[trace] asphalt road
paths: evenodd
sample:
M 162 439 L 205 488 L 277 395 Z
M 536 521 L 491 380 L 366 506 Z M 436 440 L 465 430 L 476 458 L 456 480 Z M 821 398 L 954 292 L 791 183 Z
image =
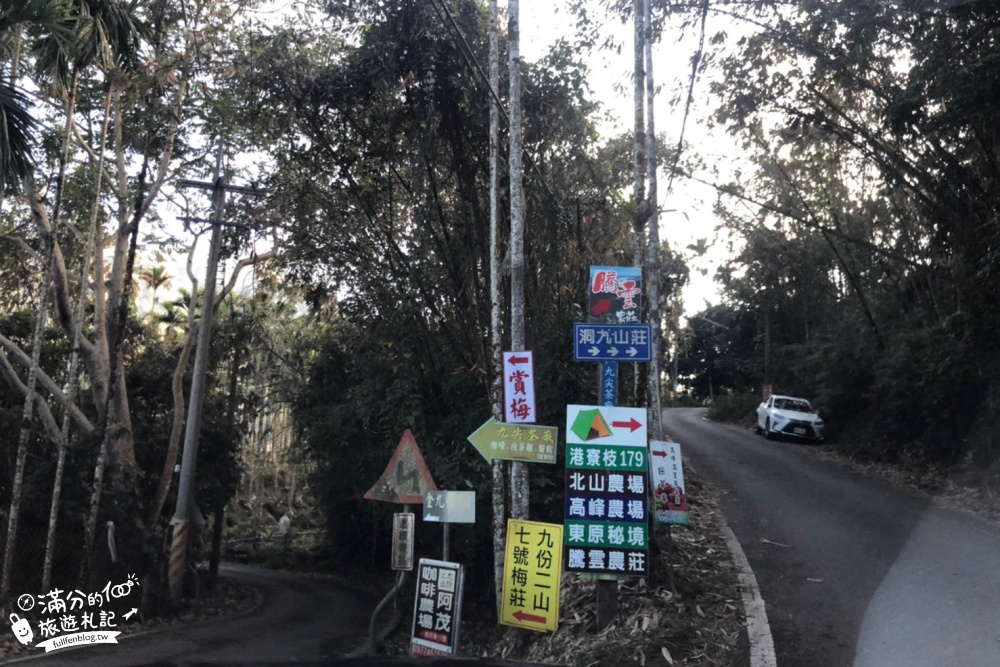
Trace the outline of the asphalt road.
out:
M 805 451 L 810 445 L 794 442 L 769 442 L 748 430 L 714 424 L 704 420 L 705 409 L 675 409 L 664 412 L 667 436 L 681 443 L 684 454 L 703 477 L 723 491 L 722 510 L 754 570 L 765 602 L 779 667 L 913 667 L 930 666 L 995 667 L 1000 664 L 1000 529 L 964 514 L 936 507 L 927 495 L 858 474 L 848 467 L 819 460 Z
M 26 667 L 69 665 L 101 667 L 206 664 L 252 665 L 257 664 L 279 665 L 318 661 L 345 655 L 363 643 L 368 635 L 368 622 L 377 601 L 329 582 L 300 575 L 225 564 L 223 574 L 257 587 L 264 593 L 264 602 L 256 612 L 234 619 L 214 621 L 200 626 L 187 626 L 122 638 L 118 644 L 96 645 L 58 650 L 49 655 L 18 662 Z

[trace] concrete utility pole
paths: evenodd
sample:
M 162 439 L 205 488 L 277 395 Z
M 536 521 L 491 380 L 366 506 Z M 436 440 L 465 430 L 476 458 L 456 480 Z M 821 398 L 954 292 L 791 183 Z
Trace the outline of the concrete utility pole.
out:
M 521 61 L 519 43 L 519 0 L 510 0 L 508 5 L 509 90 L 510 106 L 509 167 L 511 222 L 510 244 L 511 274 L 511 351 L 521 351 L 525 349 L 524 247 L 525 202 L 523 189 L 522 142 Z M 527 463 L 514 460 L 511 464 L 511 517 L 517 519 L 527 519 L 529 510 L 529 479 Z
M 201 417 L 204 400 L 206 377 L 209 359 L 209 350 L 214 312 L 216 284 L 226 192 L 233 191 L 248 194 L 259 195 L 264 193 L 256 189 L 227 185 L 222 175 L 223 142 L 220 138 L 217 154 L 214 182 L 180 180 L 179 186 L 211 190 L 213 201 L 212 223 L 213 227 L 205 280 L 201 319 L 199 327 L 187 421 L 182 452 L 182 457 L 175 512 L 171 522 L 173 529 L 168 575 L 171 600 L 175 604 L 180 600 L 183 579 L 187 558 L 193 502 L 193 492 Z
M 498 7 L 497 0 L 490 1 L 489 56 L 490 106 L 490 136 L 489 140 L 490 162 L 490 288 L 491 314 L 491 356 L 495 373 L 490 392 L 493 418 L 503 422 L 504 414 L 503 398 L 501 317 L 500 242 L 499 197 L 500 178 L 499 167 L 499 128 L 500 108 L 497 93 L 499 89 L 499 60 Z M 507 466 L 503 460 L 496 459 L 491 462 L 492 474 L 492 491 L 494 563 L 495 592 L 498 617 L 501 611 L 505 549 L 506 511 L 505 502 L 507 485 L 506 480 Z
M 652 328 L 652 351 L 649 375 L 649 390 L 652 410 L 650 430 L 655 440 L 663 440 L 660 366 L 662 345 L 661 334 L 661 313 L 659 288 L 660 270 L 659 205 L 657 198 L 657 147 L 654 117 L 654 103 L 655 87 L 653 78 L 651 0 L 644 0 L 643 18 L 646 101 L 646 150 L 648 185 L 646 197 L 652 212 L 648 222 L 647 287 L 649 298 L 649 317 Z

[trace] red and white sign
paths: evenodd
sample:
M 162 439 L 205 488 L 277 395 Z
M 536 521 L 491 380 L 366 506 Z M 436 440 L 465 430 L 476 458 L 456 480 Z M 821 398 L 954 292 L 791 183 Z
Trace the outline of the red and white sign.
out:
M 406 429 L 385 470 L 375 485 L 364 494 L 365 499 L 402 504 L 422 504 L 425 492 L 438 490 L 411 431 Z
M 464 566 L 456 563 L 420 558 L 418 569 L 411 638 L 411 655 L 456 655 L 459 642 L 459 630 L 464 579 Z
M 504 421 L 508 423 L 537 423 L 536 413 L 535 390 L 533 372 L 533 357 L 531 351 L 503 352 L 504 412 L 505 416 Z
M 653 488 L 655 513 L 657 522 L 663 524 L 688 525 L 688 506 L 684 486 L 683 471 L 680 445 L 676 442 L 650 441 L 650 457 L 649 462 Z

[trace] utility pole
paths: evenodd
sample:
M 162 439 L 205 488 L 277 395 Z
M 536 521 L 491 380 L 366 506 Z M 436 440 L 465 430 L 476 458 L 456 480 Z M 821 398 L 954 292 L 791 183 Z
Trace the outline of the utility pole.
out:
M 649 317 L 652 328 L 652 352 L 649 373 L 649 391 L 652 410 L 651 432 L 655 440 L 663 440 L 660 366 L 662 345 L 661 334 L 661 314 L 659 289 L 660 273 L 659 206 L 657 199 L 657 149 L 654 116 L 654 100 L 655 88 L 653 77 L 651 9 L 651 0 L 644 0 L 643 17 L 646 102 L 646 150 L 648 185 L 646 196 L 652 211 L 648 222 L 647 289 L 649 297 Z
M 523 187 L 522 142 L 521 63 L 519 43 L 519 0 L 508 0 L 509 81 L 510 115 L 509 183 L 511 215 L 510 249 L 511 267 L 511 351 L 521 351 L 525 349 L 525 336 L 524 253 L 523 249 L 524 233 L 524 194 Z M 511 517 L 517 519 L 527 519 L 529 507 L 528 468 L 526 462 L 512 461 L 511 466 Z
M 212 182 L 181 180 L 178 185 L 187 188 L 197 188 L 211 191 L 213 204 L 212 219 L 213 227 L 206 273 L 201 320 L 199 326 L 188 414 L 185 431 L 175 513 L 171 522 L 173 529 L 168 574 L 171 599 L 176 606 L 181 596 L 183 578 L 187 560 L 192 510 L 194 506 L 193 495 L 201 416 L 203 406 L 215 301 L 216 281 L 221 243 L 225 196 L 227 191 L 256 195 L 264 194 L 259 190 L 226 184 L 222 174 L 223 142 L 220 138 L 216 159 L 215 175 Z
M 499 89 L 499 61 L 498 6 L 497 0 L 490 0 L 489 52 L 490 110 L 490 136 L 489 140 L 490 162 L 490 290 L 491 312 L 491 356 L 494 375 L 490 392 L 493 416 L 498 422 L 504 418 L 502 368 L 501 308 L 500 254 L 499 189 L 500 180 L 499 167 L 499 125 L 500 107 L 496 93 Z M 497 459 L 492 461 L 492 490 L 494 565 L 495 592 L 498 618 L 501 610 L 505 551 L 506 508 L 505 503 L 507 485 L 506 480 L 507 466 L 503 460 Z

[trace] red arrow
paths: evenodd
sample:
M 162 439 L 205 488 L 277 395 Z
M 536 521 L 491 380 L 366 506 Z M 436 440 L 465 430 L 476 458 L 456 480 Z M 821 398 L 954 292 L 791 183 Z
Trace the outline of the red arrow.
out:
M 667 452 L 654 450 L 653 452 L 652 450 L 652 456 L 663 457 L 668 457 Z
M 523 363 L 529 363 L 529 357 L 521 357 L 511 356 L 508 361 L 512 365 L 517 365 Z
M 631 418 L 628 422 L 617 421 L 613 421 L 612 426 L 616 428 L 629 428 L 631 433 L 633 432 L 642 426 L 642 423 L 638 421 L 635 418 Z
M 516 611 L 513 615 L 517 620 L 523 622 L 528 621 L 541 624 L 544 624 L 546 621 L 545 617 L 528 614 L 521 611 Z

